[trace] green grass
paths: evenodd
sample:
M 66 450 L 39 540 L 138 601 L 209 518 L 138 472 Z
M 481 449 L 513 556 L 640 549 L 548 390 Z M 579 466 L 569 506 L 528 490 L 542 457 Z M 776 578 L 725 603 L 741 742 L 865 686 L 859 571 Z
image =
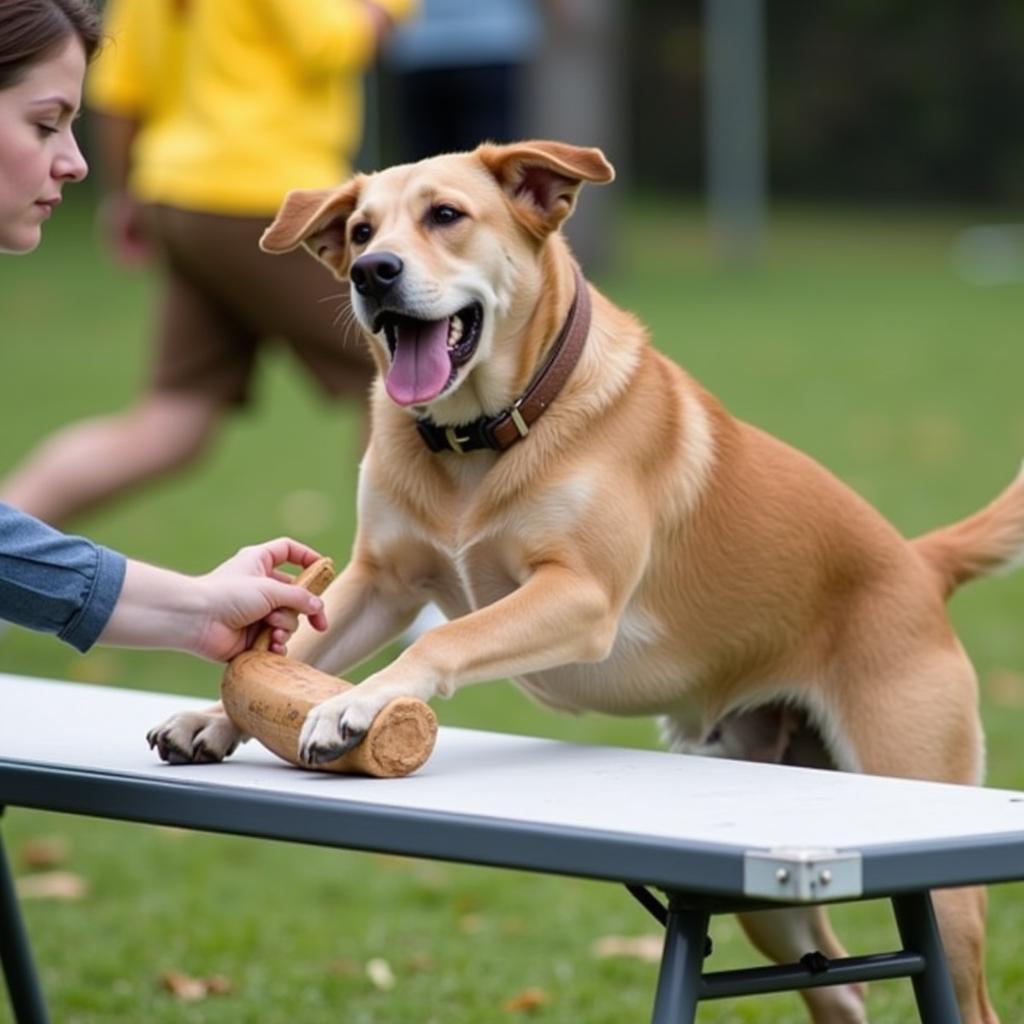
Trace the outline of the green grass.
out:
M 25 904 L 54 1019 L 69 1024 L 160 1022 L 462 1024 L 516 1019 L 504 1003 L 532 985 L 550 997 L 536 1018 L 560 1024 L 599 1024 L 649 1018 L 656 966 L 638 961 L 599 961 L 590 952 L 596 937 L 652 931 L 645 914 L 616 886 L 14 811 L 3 822 L 12 855 L 31 837 L 59 835 L 71 845 L 67 868 L 88 880 L 90 893 L 82 902 Z M 757 270 L 726 275 L 710 259 L 702 219 L 693 208 L 652 201 L 629 204 L 618 228 L 616 264 L 600 285 L 650 324 L 657 345 L 680 360 L 737 413 L 817 456 L 910 534 L 962 516 L 984 503 L 1012 477 L 1023 453 L 1024 293 L 1020 286 L 982 289 L 962 284 L 949 270 L 949 245 L 972 214 L 781 210 L 774 219 L 763 263 Z M 290 531 L 344 562 L 352 531 L 356 415 L 324 405 L 287 359 L 267 358 L 256 408 L 234 420 L 203 464 L 79 523 L 82 531 L 135 555 L 190 571 L 206 569 L 242 543 Z M 39 254 L 2 261 L 0 299 L 4 320 L 0 365 L 4 405 L 0 468 L 7 467 L 48 431 L 76 417 L 116 408 L 130 400 L 143 371 L 152 280 L 115 271 L 96 250 L 84 195 L 61 209 Z M 971 587 L 954 601 L 953 616 L 982 677 L 991 785 L 1024 787 L 1018 737 L 1024 733 L 1024 574 Z M 218 669 L 174 654 L 100 650 L 81 657 L 53 640 L 11 629 L 0 642 L 0 663 L 5 671 L 213 696 Z M 534 706 L 506 684 L 472 688 L 438 707 L 442 722 L 582 740 L 654 746 L 648 721 L 561 717 Z M 1024 901 L 1020 886 L 993 889 L 989 962 L 993 997 L 1007 1023 L 1024 1015 L 1018 929 Z M 833 914 L 851 952 L 898 944 L 886 907 L 840 907 Z M 704 1005 L 701 1023 L 802 1021 L 795 996 Z M 232 993 L 185 1006 L 160 990 L 159 975 L 166 969 L 231 978 Z M 872 1020 L 914 1020 L 907 982 L 873 986 Z M 755 962 L 733 921 L 714 922 L 717 970 Z M 393 991 L 377 991 L 362 970 L 373 957 L 387 958 L 397 977 Z

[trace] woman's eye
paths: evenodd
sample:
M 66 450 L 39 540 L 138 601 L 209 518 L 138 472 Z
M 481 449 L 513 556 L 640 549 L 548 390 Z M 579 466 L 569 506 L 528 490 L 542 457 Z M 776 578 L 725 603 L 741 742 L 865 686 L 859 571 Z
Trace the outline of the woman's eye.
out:
M 40 123 L 36 126 L 41 135 L 50 135 L 57 134 L 59 130 L 57 127 L 50 125 Z
M 463 213 L 454 207 L 446 204 L 443 204 L 432 207 L 430 216 L 433 223 L 439 225 L 449 225 L 461 219 L 464 215 Z
M 372 234 L 372 228 L 368 223 L 364 222 L 357 225 L 352 229 L 351 238 L 354 244 L 362 245 L 369 241 Z

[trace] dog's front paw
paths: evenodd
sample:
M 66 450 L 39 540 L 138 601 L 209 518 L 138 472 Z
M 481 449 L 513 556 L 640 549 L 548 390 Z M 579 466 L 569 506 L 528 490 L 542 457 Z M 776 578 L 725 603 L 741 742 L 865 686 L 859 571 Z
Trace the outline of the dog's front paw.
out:
M 332 698 L 312 708 L 308 714 L 300 734 L 299 757 L 303 763 L 311 765 L 323 764 L 334 760 L 356 746 L 362 741 L 376 716 L 386 701 L 374 697 L 368 692 L 358 692 L 369 689 L 363 684 L 345 693 Z
M 151 749 L 155 748 L 161 759 L 171 764 L 202 763 L 219 762 L 232 753 L 244 737 L 223 711 L 189 711 L 175 714 L 147 733 L 147 740 Z

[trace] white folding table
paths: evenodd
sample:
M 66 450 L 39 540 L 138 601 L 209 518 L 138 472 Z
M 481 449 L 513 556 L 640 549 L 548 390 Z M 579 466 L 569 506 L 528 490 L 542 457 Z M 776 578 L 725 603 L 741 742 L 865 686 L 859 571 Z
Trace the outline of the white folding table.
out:
M 174 695 L 0 675 L 0 808 L 14 806 L 347 848 L 622 882 L 665 927 L 666 937 L 653 1008 L 653 1024 L 692 1024 L 699 1000 L 894 977 L 911 977 L 924 1024 L 960 1022 L 928 892 L 933 888 L 1024 879 L 1024 794 L 588 745 L 442 727 L 433 756 L 418 773 L 405 779 L 379 780 L 308 772 L 286 765 L 251 741 L 223 764 L 172 766 L 160 763 L 144 742 L 147 730 L 175 711 L 208 703 Z M 703 970 L 709 915 L 733 910 L 890 897 L 904 949 L 831 961 L 812 950 L 797 964 L 710 973 Z M 48 1020 L 6 858 L 0 844 L 0 953 L 17 1024 L 42 1024 Z

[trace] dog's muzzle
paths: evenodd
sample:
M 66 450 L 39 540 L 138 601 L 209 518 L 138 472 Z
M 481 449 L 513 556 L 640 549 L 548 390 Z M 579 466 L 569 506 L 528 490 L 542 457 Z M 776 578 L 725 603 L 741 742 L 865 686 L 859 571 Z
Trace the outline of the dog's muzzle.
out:
M 381 302 L 400 279 L 404 268 L 404 263 L 398 255 L 385 251 L 364 254 L 353 263 L 349 273 L 350 279 L 359 295 Z

